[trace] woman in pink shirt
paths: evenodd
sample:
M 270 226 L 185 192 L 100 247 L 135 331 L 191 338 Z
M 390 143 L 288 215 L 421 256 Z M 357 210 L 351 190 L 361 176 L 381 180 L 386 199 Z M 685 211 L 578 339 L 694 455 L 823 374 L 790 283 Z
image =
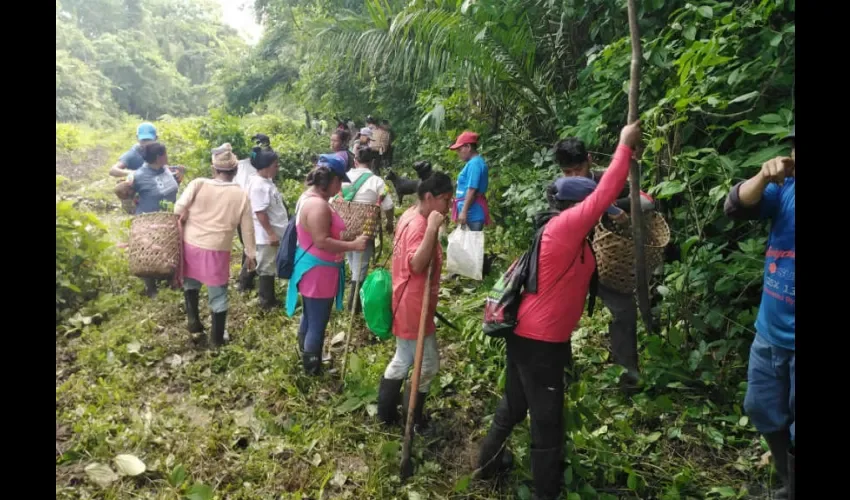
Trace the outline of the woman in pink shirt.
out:
M 294 315 L 298 293 L 303 297 L 303 308 L 298 337 L 305 372 L 310 375 L 318 375 L 321 364 L 321 354 L 326 328 L 335 298 L 338 311 L 342 309 L 342 297 L 344 289 L 344 253 L 350 251 L 364 251 L 368 237 L 362 235 L 350 243 L 339 239 L 346 226 L 343 221 L 327 201 L 339 192 L 343 182 L 349 182 L 343 161 L 335 154 L 321 155 L 318 165 L 307 177 L 308 190 L 302 195 L 296 208 L 297 247 L 293 272 L 288 285 L 286 306 L 288 316 Z
M 570 337 L 581 316 L 596 263 L 587 237 L 601 216 L 611 207 L 627 178 L 630 160 L 641 133 L 638 122 L 623 128 L 612 164 L 597 186 L 593 180 L 583 177 L 564 177 L 557 180 L 553 208 L 558 213 L 545 223 L 540 244 L 538 268 L 538 294 L 523 293 L 514 334 L 507 337 L 507 376 L 504 395 L 497 408 L 488 434 L 482 442 L 475 477 L 485 478 L 497 472 L 510 455 L 505 452 L 505 443 L 514 426 L 525 419 L 528 412 L 531 416 L 531 462 L 535 499 L 555 499 L 560 497 L 562 472 L 562 455 L 564 439 L 563 414 L 566 363 L 570 356 Z
M 238 226 L 242 225 L 248 269 L 256 268 L 256 258 L 251 208 L 246 194 L 233 180 L 237 170 L 238 161 L 228 145 L 213 158 L 213 179 L 193 179 L 175 205 L 175 213 L 184 215 L 183 246 L 184 253 L 183 270 L 185 303 L 190 333 L 204 333 L 199 313 L 199 292 L 202 285 L 206 285 L 209 293 L 209 306 L 212 312 L 211 343 L 215 348 L 225 341 L 225 325 L 228 307 L 227 286 L 229 279 L 231 251 L 235 231 Z

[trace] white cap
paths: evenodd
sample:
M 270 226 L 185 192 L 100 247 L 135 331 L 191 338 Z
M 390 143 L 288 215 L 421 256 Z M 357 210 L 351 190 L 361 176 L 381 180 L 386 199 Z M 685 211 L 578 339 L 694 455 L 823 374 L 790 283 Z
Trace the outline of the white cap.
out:
M 368 127 L 365 127 L 360 130 L 360 135 L 365 136 L 371 138 L 373 134 L 372 133 L 372 129 Z

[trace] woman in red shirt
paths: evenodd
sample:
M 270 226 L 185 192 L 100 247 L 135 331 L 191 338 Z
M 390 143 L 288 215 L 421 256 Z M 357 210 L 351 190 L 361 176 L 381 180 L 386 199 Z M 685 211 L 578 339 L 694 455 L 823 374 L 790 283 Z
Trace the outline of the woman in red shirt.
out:
M 629 163 L 641 133 L 638 122 L 622 128 L 620 142 L 609 169 L 598 185 L 590 179 L 582 177 L 564 177 L 556 180 L 555 209 L 561 212 L 546 223 L 540 246 L 538 273 L 538 294 L 524 293 L 517 315 L 518 321 L 513 335 L 507 338 L 507 377 L 504 395 L 498 406 L 489 432 L 481 446 L 475 477 L 485 478 L 498 471 L 504 457 L 505 443 L 513 428 L 530 413 L 532 442 L 531 457 L 535 499 L 554 499 L 560 496 L 562 471 L 562 454 L 564 438 L 563 417 L 565 366 L 570 356 L 570 338 L 582 315 L 589 286 L 596 264 L 587 237 L 603 213 L 611 207 L 628 176 Z
M 413 364 L 425 291 L 426 275 L 430 259 L 434 259 L 430 289 L 430 306 L 427 318 L 421 374 L 417 395 L 414 423 L 418 430 L 424 422 L 422 410 L 429 387 L 439 368 L 439 355 L 436 341 L 434 320 L 437 305 L 442 261 L 442 249 L 437 240 L 438 231 L 451 207 L 454 188 L 450 178 L 442 172 L 436 172 L 420 183 L 417 191 L 419 202 L 406 211 L 398 221 L 392 259 L 392 277 L 393 295 L 392 300 L 393 322 L 392 331 L 396 338 L 396 349 L 395 354 L 385 371 L 380 383 L 378 399 L 378 417 L 386 425 L 396 421 L 401 386 L 410 368 Z M 408 386 L 404 402 L 409 401 Z

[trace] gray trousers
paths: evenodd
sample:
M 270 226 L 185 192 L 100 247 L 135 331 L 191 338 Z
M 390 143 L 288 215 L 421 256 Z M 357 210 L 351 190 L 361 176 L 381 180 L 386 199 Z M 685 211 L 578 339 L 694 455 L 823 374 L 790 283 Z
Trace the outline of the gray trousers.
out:
M 604 304 L 610 311 L 613 317 L 609 327 L 611 350 L 614 363 L 622 366 L 631 372 L 638 373 L 637 330 L 637 307 L 635 298 L 633 293 L 624 294 L 604 286 L 600 283 L 598 290 L 598 295 Z
M 372 239 L 367 242 L 365 251 L 360 251 L 346 252 L 345 254 L 351 274 L 351 280 L 354 282 L 360 281 L 361 282 L 365 280 L 370 262 L 375 249 L 375 240 Z
M 413 366 L 417 339 L 404 339 L 396 337 L 396 351 L 391 361 L 384 371 L 384 378 L 392 380 L 401 380 L 407 377 L 408 372 Z M 431 334 L 424 338 L 422 363 L 418 390 L 422 393 L 427 393 L 432 382 L 439 370 L 440 362 L 436 334 Z

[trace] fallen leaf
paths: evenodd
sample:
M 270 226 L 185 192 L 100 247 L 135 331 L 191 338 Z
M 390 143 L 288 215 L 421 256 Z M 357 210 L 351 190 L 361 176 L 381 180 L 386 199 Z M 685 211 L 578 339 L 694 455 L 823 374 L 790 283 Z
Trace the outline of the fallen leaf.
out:
M 311 463 L 316 467 L 317 467 L 321 464 L 322 460 L 322 459 L 319 453 L 315 453 L 312 458 Z
M 213 496 L 213 491 L 211 487 L 207 485 L 201 483 L 197 483 L 192 486 L 186 496 L 187 500 L 212 500 Z
M 770 465 L 771 452 L 770 451 L 763 453 L 759 461 L 758 465 L 761 467 Z
M 114 460 L 117 470 L 123 475 L 132 476 L 136 476 L 145 472 L 146 468 L 145 464 L 139 459 L 136 456 L 128 454 L 122 454 L 116 456 Z
M 345 338 L 345 332 L 340 332 L 334 336 L 331 341 L 331 345 L 337 345 L 343 342 Z
M 254 419 L 254 406 L 249 406 L 245 408 L 236 412 L 235 421 L 236 425 L 240 427 L 250 427 L 252 422 Z
M 134 353 L 138 354 L 139 353 L 141 348 L 141 344 L 135 341 L 130 343 L 126 346 L 127 352 L 132 354 Z
M 340 471 L 336 471 L 333 477 L 330 482 L 334 486 L 338 488 L 342 488 L 347 481 L 348 477 Z
M 90 480 L 91 480 L 103 488 L 107 488 L 110 484 L 119 479 L 118 475 L 107 465 L 98 463 L 92 463 L 85 467 L 85 471 Z
M 174 354 L 174 355 L 169 358 L 168 358 L 166 362 L 173 368 L 175 368 L 179 367 L 182 363 L 182 358 L 179 354 Z
M 366 407 L 367 414 L 371 417 L 373 417 L 377 415 L 377 404 L 368 404 Z

